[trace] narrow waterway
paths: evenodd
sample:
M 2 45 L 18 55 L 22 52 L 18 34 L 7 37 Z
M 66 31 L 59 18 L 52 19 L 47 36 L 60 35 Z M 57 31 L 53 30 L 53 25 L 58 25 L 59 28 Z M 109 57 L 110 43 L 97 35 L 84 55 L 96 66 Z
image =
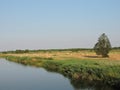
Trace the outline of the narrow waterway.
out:
M 73 85 L 69 82 L 71 81 L 62 75 L 57 73 L 46 71 L 46 70 L 42 68 L 38 68 L 30 66 L 26 66 L 12 62 L 8 61 L 4 59 L 0 59 L 0 90 L 96 90 L 96 88 L 89 87 L 81 88 L 77 88 L 73 87 Z M 99 88 L 98 88 L 98 90 L 103 90 Z

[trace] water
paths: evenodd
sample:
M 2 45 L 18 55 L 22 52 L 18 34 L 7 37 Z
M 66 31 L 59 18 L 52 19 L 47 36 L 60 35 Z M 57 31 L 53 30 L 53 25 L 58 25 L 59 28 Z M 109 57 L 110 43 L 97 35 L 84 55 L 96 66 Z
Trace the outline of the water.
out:
M 80 88 L 76 89 L 70 82 L 69 79 L 66 78 L 60 74 L 47 71 L 45 69 L 41 68 L 37 68 L 29 66 L 23 66 L 23 65 L 12 62 L 10 62 L 4 59 L 0 59 L 0 90 L 97 90 L 94 88 L 90 88 L 88 87 L 84 88 Z M 99 90 L 103 90 L 101 89 L 99 88 Z M 106 90 L 108 90 L 107 88 Z

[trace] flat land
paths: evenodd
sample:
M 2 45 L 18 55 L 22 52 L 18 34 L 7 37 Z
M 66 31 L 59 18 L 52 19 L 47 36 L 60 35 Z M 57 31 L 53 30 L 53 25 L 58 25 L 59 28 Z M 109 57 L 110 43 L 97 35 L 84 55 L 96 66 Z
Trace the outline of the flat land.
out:
M 94 51 L 92 50 L 85 50 L 73 51 L 69 50 L 59 51 L 49 50 L 47 51 L 38 51 L 23 53 L 10 53 L 2 54 L 1 52 L 0 57 L 2 58 L 6 58 L 7 60 L 19 63 L 26 65 L 29 65 L 37 67 L 43 67 L 48 70 L 56 72 L 58 72 L 71 79 L 71 83 L 73 83 L 73 85 L 76 85 L 76 81 L 80 81 L 85 80 L 92 82 L 96 84 L 96 82 L 98 82 L 106 84 L 116 88 L 120 88 L 120 50 L 113 50 L 109 53 L 109 57 L 107 58 L 103 58 L 100 56 L 96 55 Z
M 4 55 L 15 56 L 26 57 L 24 56 L 29 57 L 34 57 L 49 58 L 53 58 L 55 60 L 62 60 L 73 59 L 71 58 L 76 59 L 100 59 L 115 60 L 120 60 L 120 50 L 113 50 L 109 53 L 109 57 L 107 58 L 102 58 L 101 56 L 95 55 L 97 54 L 93 51 L 87 50 L 84 50 L 75 52 L 71 51 L 47 51 L 43 52 L 45 51 L 35 52 L 26 53 L 18 54 L 20 53 L 16 54 L 11 53 L 13 54 L 2 54 Z

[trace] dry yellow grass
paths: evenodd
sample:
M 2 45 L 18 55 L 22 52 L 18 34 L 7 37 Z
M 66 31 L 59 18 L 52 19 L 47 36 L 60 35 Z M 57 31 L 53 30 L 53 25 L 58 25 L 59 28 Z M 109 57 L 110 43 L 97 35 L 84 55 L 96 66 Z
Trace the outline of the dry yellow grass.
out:
M 96 52 L 84 51 L 75 52 L 69 51 L 54 51 L 50 52 L 39 52 L 31 53 L 17 54 L 6 54 L 8 55 L 17 56 L 21 56 L 22 58 L 22 56 L 37 57 L 49 58 L 53 58 L 55 60 L 61 60 L 73 58 L 82 59 L 103 59 L 116 60 L 120 60 L 120 52 L 110 52 L 109 54 L 109 58 L 101 58 L 101 56 L 98 56 L 94 53 Z

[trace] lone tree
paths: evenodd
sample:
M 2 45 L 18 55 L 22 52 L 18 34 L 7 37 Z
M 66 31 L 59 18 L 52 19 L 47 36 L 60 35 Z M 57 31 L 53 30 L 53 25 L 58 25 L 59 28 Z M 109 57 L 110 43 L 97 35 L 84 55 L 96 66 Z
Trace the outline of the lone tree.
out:
M 97 55 L 102 55 L 102 57 L 109 57 L 108 54 L 111 49 L 111 45 L 109 40 L 107 36 L 106 36 L 104 32 L 99 38 L 97 43 L 95 44 L 94 49 Z

